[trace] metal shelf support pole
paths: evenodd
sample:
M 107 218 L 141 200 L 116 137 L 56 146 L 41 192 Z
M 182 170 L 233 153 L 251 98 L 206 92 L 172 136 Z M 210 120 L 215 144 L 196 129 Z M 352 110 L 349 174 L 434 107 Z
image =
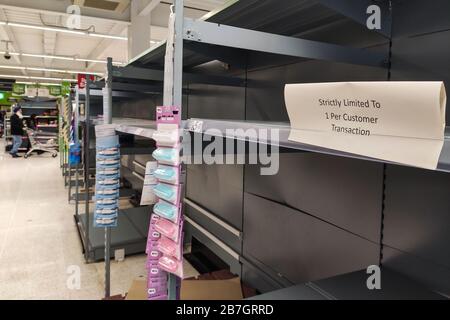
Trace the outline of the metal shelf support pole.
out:
M 108 56 L 107 61 L 107 69 L 106 84 L 103 93 L 104 95 L 103 106 L 104 124 L 112 124 L 112 58 Z M 105 298 L 110 297 L 110 280 L 111 268 L 110 261 L 111 253 L 110 255 L 111 247 L 111 228 L 107 227 L 105 229 Z
M 86 89 L 85 104 L 85 119 L 86 117 L 85 126 L 85 141 L 83 141 L 85 155 L 84 168 L 84 174 L 85 202 L 85 215 L 86 219 L 85 226 L 85 258 L 86 262 L 89 262 L 89 256 L 90 252 L 89 239 L 90 223 L 89 192 L 90 182 L 89 184 L 90 150 L 90 99 L 89 95 L 90 85 L 91 80 L 87 76 L 85 91 Z
M 175 0 L 175 38 L 174 49 L 173 72 L 172 76 L 173 78 L 173 103 L 175 106 L 179 106 L 181 111 L 182 105 L 183 74 L 183 38 L 184 8 L 184 0 Z M 168 285 L 168 300 L 177 300 L 177 278 L 175 275 L 169 274 Z

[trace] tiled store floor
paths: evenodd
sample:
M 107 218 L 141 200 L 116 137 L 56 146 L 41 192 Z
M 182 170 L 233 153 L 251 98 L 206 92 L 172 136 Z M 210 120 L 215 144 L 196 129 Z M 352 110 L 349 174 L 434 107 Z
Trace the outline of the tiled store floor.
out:
M 28 159 L 14 159 L 4 152 L 4 139 L 0 143 L 0 299 L 101 299 L 103 295 L 104 263 L 85 264 L 82 254 L 80 241 L 73 218 L 74 205 L 67 202 L 67 194 L 59 166 L 59 158 L 52 159 L 50 155 L 33 156 Z M 145 274 L 145 255 L 127 257 L 121 264 L 112 260 L 111 294 L 123 294 L 128 290 L 133 279 Z M 70 266 L 79 266 L 81 273 L 81 288 L 77 290 L 68 288 Z

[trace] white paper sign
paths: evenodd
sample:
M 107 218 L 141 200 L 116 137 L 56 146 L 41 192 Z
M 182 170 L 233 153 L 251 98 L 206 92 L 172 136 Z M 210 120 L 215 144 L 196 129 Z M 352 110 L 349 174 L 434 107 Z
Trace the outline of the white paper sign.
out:
M 444 141 L 446 94 L 443 82 L 342 82 L 338 83 L 290 84 L 285 86 L 285 100 L 291 124 L 290 140 L 298 142 L 418 167 L 436 169 Z
M 153 187 L 156 185 L 144 185 L 143 188 L 141 196 L 141 200 L 140 204 L 141 206 L 148 205 L 152 205 L 156 203 L 157 201 L 156 195 L 154 194 L 153 189 Z
M 158 164 L 156 161 L 149 161 L 146 163 L 145 176 L 144 183 L 141 197 L 141 201 L 140 206 L 147 205 L 151 205 L 156 203 L 157 202 L 157 198 L 153 191 L 153 187 L 157 184 L 157 180 L 155 176 L 154 177 L 154 172 L 157 168 Z

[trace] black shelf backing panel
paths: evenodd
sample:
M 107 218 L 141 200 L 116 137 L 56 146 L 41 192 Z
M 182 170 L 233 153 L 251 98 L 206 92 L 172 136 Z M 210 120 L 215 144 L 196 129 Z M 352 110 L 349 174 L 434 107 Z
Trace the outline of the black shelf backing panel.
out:
M 304 62 L 272 67 L 267 69 L 252 71 L 248 72 L 248 79 L 246 119 L 258 121 L 289 121 L 285 104 L 284 93 L 285 85 L 291 83 L 305 83 L 328 82 L 353 81 L 386 81 L 388 75 L 387 71 L 382 69 L 362 66 L 334 63 L 322 61 L 304 61 Z
M 389 246 L 425 259 L 450 269 L 450 252 L 448 248 L 450 241 L 450 199 L 449 195 L 450 189 L 450 175 L 446 173 L 428 171 L 389 165 L 386 172 L 386 188 L 384 228 L 383 242 Z
M 262 198 L 253 195 L 245 194 L 244 199 L 244 257 L 249 260 L 256 260 L 273 270 L 274 275 L 279 274 L 293 283 L 301 283 L 359 270 L 373 264 L 378 264 L 379 258 L 379 245 L 331 225 L 301 212 Z
M 448 58 L 450 55 L 450 31 L 444 31 L 435 33 L 411 37 L 405 37 L 394 39 L 392 49 L 392 81 L 444 81 L 448 92 L 450 85 L 450 69 L 448 66 Z M 450 123 L 449 103 L 447 99 L 447 107 L 446 122 Z M 441 10 L 437 6 L 436 10 Z
M 186 197 L 203 207 L 234 227 L 242 231 L 242 216 L 243 178 L 243 165 L 209 165 L 203 164 L 201 165 L 187 165 L 187 180 Z
M 144 119 L 155 120 L 155 112 L 156 106 L 162 104 L 162 97 L 156 96 L 149 96 L 149 97 L 133 99 L 129 99 L 115 102 L 113 108 L 113 117 L 122 118 L 131 118 Z
M 450 11 L 450 2 L 446 0 L 434 0 L 431 6 L 429 1 L 415 0 L 392 0 L 394 16 L 393 22 L 392 35 L 395 40 L 400 37 L 406 37 L 424 34 L 429 34 L 447 30 L 450 29 L 450 20 L 448 14 Z
M 394 248 L 384 245 L 383 248 L 383 254 L 382 265 L 398 272 L 412 279 L 416 282 L 431 290 L 445 295 L 450 298 L 450 268 L 445 268 L 444 266 L 433 263 L 428 260 L 423 259 L 412 254 L 404 252 Z
M 283 285 L 277 281 L 279 279 L 275 279 L 261 270 L 252 263 L 241 257 L 242 267 L 242 279 L 243 283 L 257 290 L 258 292 L 263 293 L 270 292 L 281 289 L 286 287 L 290 287 L 292 284 Z
M 315 216 L 374 242 L 379 242 L 380 236 L 382 204 L 383 168 L 382 164 L 310 153 L 280 153 L 278 174 L 271 176 L 264 176 L 260 174 L 261 167 L 257 165 L 246 165 L 245 172 L 245 191 L 272 200 L 282 203 Z
M 189 86 L 190 93 L 188 97 L 188 109 L 187 118 L 200 118 L 241 119 L 245 119 L 245 97 L 246 89 L 242 87 L 233 87 L 213 85 L 193 84 Z

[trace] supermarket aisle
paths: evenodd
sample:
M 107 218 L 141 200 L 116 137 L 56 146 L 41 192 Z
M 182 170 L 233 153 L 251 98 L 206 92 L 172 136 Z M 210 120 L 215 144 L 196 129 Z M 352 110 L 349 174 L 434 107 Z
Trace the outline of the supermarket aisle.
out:
M 104 263 L 85 265 L 81 250 L 81 245 L 73 219 L 74 205 L 67 202 L 67 194 L 59 166 L 59 158 L 53 159 L 48 155 L 34 156 L 28 159 L 12 159 L 4 150 L 4 140 L 0 144 L 0 299 L 100 299 L 103 295 L 103 281 Z M 112 262 L 112 294 L 123 294 L 130 286 L 132 279 L 145 274 L 145 256 L 129 257 L 122 263 Z M 79 290 L 68 288 L 67 283 L 71 266 L 78 266 L 81 273 L 81 286 Z

